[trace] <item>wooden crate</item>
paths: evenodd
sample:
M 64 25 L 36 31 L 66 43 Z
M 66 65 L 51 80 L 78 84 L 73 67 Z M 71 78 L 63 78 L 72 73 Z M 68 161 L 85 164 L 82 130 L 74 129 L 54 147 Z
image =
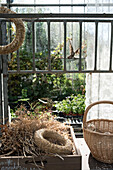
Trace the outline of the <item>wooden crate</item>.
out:
M 16 156 L 4 157 L 0 158 L 0 169 L 3 170 L 17 170 L 15 169 L 22 170 L 81 170 L 82 159 L 81 154 L 78 147 L 76 138 L 75 137 L 74 132 L 72 127 L 70 127 L 70 132 L 73 140 L 74 146 L 75 151 L 76 149 L 76 154 L 74 155 L 68 155 L 62 156 L 63 160 L 61 158 L 57 157 L 53 157 L 47 156 L 43 158 L 42 163 L 44 164 L 44 168 L 42 169 L 40 166 L 42 165 L 40 159 L 37 157 L 34 158 L 35 160 L 35 164 L 33 158 L 34 157 L 29 156 L 25 157 L 20 156 Z M 35 165 L 37 165 L 41 168 L 39 168 Z

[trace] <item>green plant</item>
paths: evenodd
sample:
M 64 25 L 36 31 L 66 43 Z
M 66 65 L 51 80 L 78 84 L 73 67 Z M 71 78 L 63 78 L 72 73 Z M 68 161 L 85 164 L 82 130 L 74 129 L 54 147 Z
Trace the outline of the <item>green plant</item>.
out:
M 17 116 L 15 114 L 13 109 L 10 109 L 11 117 L 12 118 L 16 118 Z
M 85 110 L 85 96 L 83 95 L 78 94 L 77 96 L 72 95 L 61 101 L 56 103 L 54 106 L 58 109 L 57 110 L 62 112 L 66 114 L 72 114 L 83 115 L 83 114 Z
M 45 74 L 39 73 L 41 74 L 32 74 L 34 75 L 25 74 L 19 75 L 21 74 L 10 74 L 8 80 L 8 84 L 9 102 L 12 101 L 18 100 L 20 97 L 23 98 L 30 98 L 30 100 L 34 100 L 38 98 L 47 97 L 51 97 L 51 93 L 53 93 L 53 90 L 60 87 L 60 85 L 59 76 L 62 80 L 61 79 L 61 83 L 64 83 L 64 78 L 63 80 L 64 75 L 62 75 L 58 74 L 58 75 Z M 32 53 L 26 51 L 21 49 L 19 54 L 20 56 L 20 64 L 21 70 L 31 70 L 32 68 Z M 39 53 L 35 53 L 36 61 L 36 68 L 39 70 L 46 70 L 48 67 L 48 51 L 46 50 L 44 51 Z M 52 65 L 51 66 L 53 70 L 62 70 L 62 59 L 55 57 L 60 54 L 56 54 L 56 52 L 54 52 L 51 57 L 51 61 Z M 16 70 L 17 68 L 17 58 L 16 53 L 13 53 L 11 57 L 11 59 L 8 63 L 8 69 L 11 70 Z
M 27 98 L 27 89 L 25 88 L 26 89 L 22 89 L 22 96 L 23 100 L 25 98 Z
M 73 94 L 76 95 L 80 93 L 81 94 L 85 94 L 85 79 L 84 74 L 80 74 L 72 75 L 68 78 L 66 74 L 46 74 L 41 73 L 37 74 L 9 74 L 8 83 L 8 89 L 9 103 L 16 101 L 21 98 L 25 99 L 29 97 L 30 101 L 36 101 L 38 97 L 39 98 L 50 98 L 54 100 L 61 100 L 68 96 Z M 24 44 L 22 48 L 20 49 L 19 53 L 20 65 L 20 69 L 23 70 L 32 70 L 33 55 L 31 51 L 28 52 L 25 47 L 27 47 L 28 46 Z M 51 53 L 51 69 L 54 70 L 62 70 L 63 68 L 62 51 L 64 44 L 62 43 L 57 46 Z M 39 52 L 35 52 L 35 65 L 37 70 L 47 70 L 48 68 L 48 51 L 45 47 L 44 50 Z M 9 62 L 8 63 L 8 69 L 11 70 L 17 70 L 17 52 L 16 54 L 15 52 L 11 54 L 11 58 Z

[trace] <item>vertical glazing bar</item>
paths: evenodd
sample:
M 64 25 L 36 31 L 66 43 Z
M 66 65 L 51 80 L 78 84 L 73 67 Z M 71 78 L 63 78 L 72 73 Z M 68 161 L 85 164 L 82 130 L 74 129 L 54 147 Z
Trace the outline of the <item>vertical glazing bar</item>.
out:
M 7 8 L 10 8 L 10 0 L 7 0 Z
M 67 32 L 66 27 L 67 24 L 65 20 L 64 22 L 64 71 L 66 71 L 66 36 Z
M 47 22 L 48 26 L 48 70 L 51 71 L 51 58 L 50 45 L 50 21 Z
M 34 32 L 35 30 L 34 34 L 35 40 L 34 39 L 35 47 L 35 53 L 36 51 L 36 47 L 37 49 L 36 42 L 36 21 L 34 24 L 34 30 L 35 28 Z M 38 7 L 34 6 L 34 13 L 37 13 L 37 8 Z M 36 4 L 36 0 L 34 0 L 34 4 Z
M 35 25 L 34 24 L 36 23 L 32 22 L 32 41 L 33 55 L 33 69 L 35 72 Z
M 111 37 L 110 50 L 110 58 L 109 71 L 113 70 L 112 69 L 112 54 L 113 42 L 113 22 L 111 22 Z
M 20 70 L 20 61 L 19 54 L 19 50 L 17 50 L 17 72 L 21 71 Z
M 74 37 L 73 34 L 74 36 L 73 29 L 73 25 L 74 27 L 73 22 L 71 22 L 71 27 L 72 39 L 72 45 L 75 45 L 73 43 Z M 74 79 L 74 75 L 76 74 L 72 74 L 72 88 L 74 91 L 74 80 L 73 82 Z M 73 6 L 71 6 L 71 12 L 72 14 L 73 12 Z M 73 66 L 75 65 L 71 65 L 72 67 L 72 71 L 74 69 Z M 71 0 L 71 5 L 73 4 L 73 0 Z
M 6 88 L 8 88 L 7 84 L 8 74 L 8 57 L 9 56 L 5 55 L 3 57 L 3 90 L 4 104 L 4 123 L 6 124 L 9 119 L 8 110 L 8 89 Z M 6 22 L 2 22 L 2 41 L 5 46 L 6 44 Z
M 96 21 L 95 24 L 95 55 L 94 68 L 95 72 L 97 69 L 97 49 L 98 35 L 98 21 Z
M 1 74 L 2 70 L 1 72 L 2 68 L 1 69 L 2 65 L 1 67 L 2 63 L 2 57 L 1 59 L 2 56 L 0 54 L 0 125 L 4 124 L 3 123 L 3 114 L 2 101 L 2 79 L 1 75 L 3 74 Z M 0 129 L 0 137 L 1 135 L 1 127 Z
M 12 41 L 12 33 L 11 26 L 11 22 L 9 22 L 8 25 L 9 29 L 8 27 L 8 33 L 9 39 L 8 40 L 9 42 L 7 43 L 11 43 Z M 7 8 L 11 9 L 10 8 L 10 0 L 7 0 Z M 9 54 L 9 55 L 11 59 L 11 54 Z
M 61 22 L 59 22 L 59 33 L 60 45 L 61 43 L 61 38 L 62 40 L 61 35 Z M 62 0 L 59 0 L 59 15 L 61 12 L 60 1 Z
M 81 61 L 82 49 L 82 22 L 83 21 L 79 22 L 80 26 L 80 47 L 79 60 L 79 71 L 81 71 Z
M 2 73 L 2 55 L 0 55 L 0 125 L 4 124 L 3 123 L 3 114 L 2 101 L 2 75 L 1 77 Z M 2 22 L 0 22 L 0 45 L 2 45 L 2 31 L 1 26 Z M 1 127 L 0 130 L 0 137 L 2 135 L 1 132 Z

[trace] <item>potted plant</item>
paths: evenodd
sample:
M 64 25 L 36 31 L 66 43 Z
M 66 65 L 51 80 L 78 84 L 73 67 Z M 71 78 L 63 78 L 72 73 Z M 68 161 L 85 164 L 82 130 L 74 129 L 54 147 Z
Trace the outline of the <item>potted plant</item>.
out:
M 78 94 L 77 96 L 72 95 L 61 101 L 56 103 L 55 106 L 58 111 L 61 112 L 66 116 L 82 117 L 84 113 L 85 109 L 85 96 L 83 95 Z

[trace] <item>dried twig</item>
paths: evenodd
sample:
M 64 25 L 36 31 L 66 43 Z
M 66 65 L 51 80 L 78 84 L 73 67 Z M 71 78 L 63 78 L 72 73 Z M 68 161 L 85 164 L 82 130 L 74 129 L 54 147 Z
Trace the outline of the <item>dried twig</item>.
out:
M 11 151 L 3 155 L 0 155 L 0 158 L 3 157 L 11 155 L 13 152 L 14 154 L 14 150 Z

